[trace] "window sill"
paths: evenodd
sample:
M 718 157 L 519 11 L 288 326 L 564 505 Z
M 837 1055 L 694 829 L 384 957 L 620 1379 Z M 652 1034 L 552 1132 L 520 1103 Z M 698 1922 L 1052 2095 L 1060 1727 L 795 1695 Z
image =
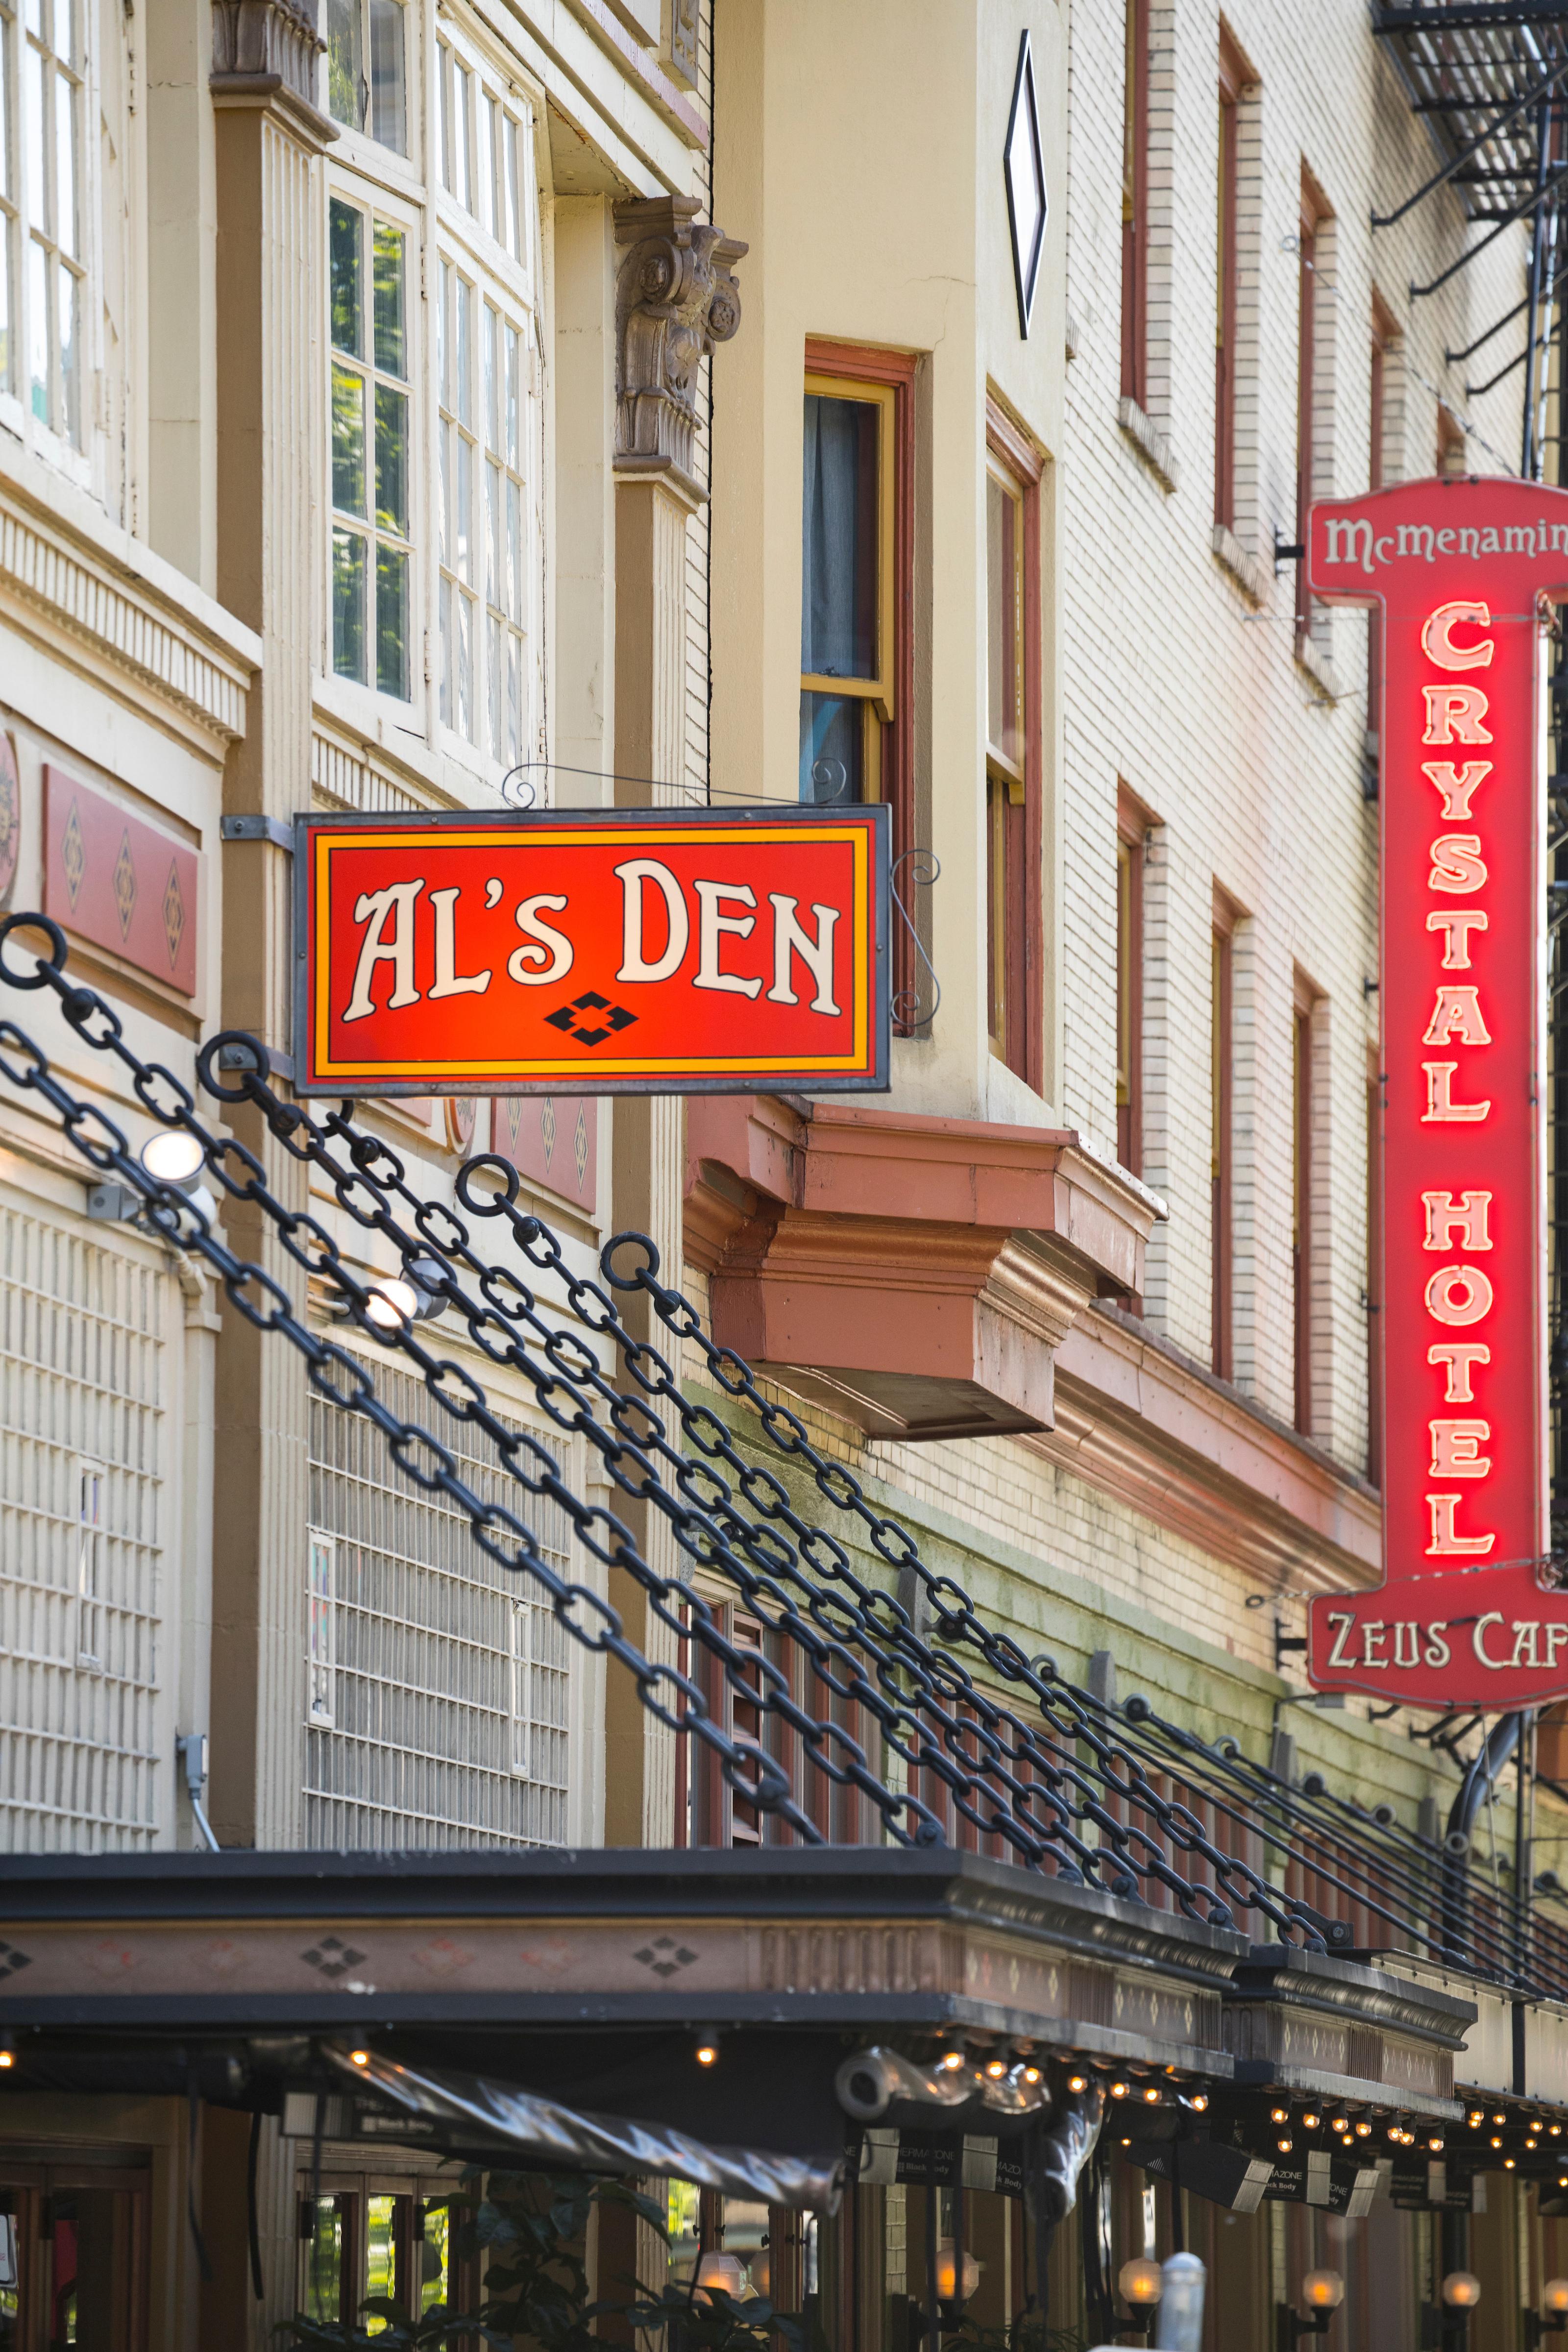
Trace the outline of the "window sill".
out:
M 1309 634 L 1297 636 L 1294 651 L 1297 663 L 1311 680 L 1321 700 L 1333 702 L 1339 698 L 1340 690 L 1331 658 L 1324 653 Z
M 1230 574 L 1255 609 L 1265 608 L 1271 600 L 1273 582 L 1268 567 L 1258 558 L 1249 553 L 1226 526 L 1216 523 L 1213 528 L 1211 542 L 1213 554 L 1222 567 Z
M 1173 494 L 1179 487 L 1181 470 L 1173 452 L 1170 436 L 1158 427 L 1133 399 L 1124 394 L 1121 399 L 1118 412 L 1120 425 L 1164 488 Z

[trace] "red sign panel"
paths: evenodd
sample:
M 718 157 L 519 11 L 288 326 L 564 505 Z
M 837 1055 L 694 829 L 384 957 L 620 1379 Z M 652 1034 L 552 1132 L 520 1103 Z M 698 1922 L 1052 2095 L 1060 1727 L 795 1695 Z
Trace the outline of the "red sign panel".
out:
M 1318 1688 L 1357 1688 L 1405 1705 L 1511 1709 L 1568 1691 L 1568 1593 L 1547 1590 L 1541 1570 L 1549 1542 L 1544 1318 L 1542 597 L 1568 595 L 1568 495 L 1507 479 L 1417 482 L 1312 510 L 1309 559 L 1314 593 L 1379 609 L 1384 646 L 1381 724 L 1383 1217 L 1384 1586 L 1373 1591 L 1313 1599 L 1309 1675 Z
M 195 992 L 199 861 L 196 853 L 49 763 L 44 770 L 46 805 L 45 912 L 84 940 L 110 950 L 188 997 Z
M 760 1087 L 884 1090 L 889 1083 L 888 809 L 874 805 L 829 814 L 807 807 L 419 815 L 297 819 L 297 1074 L 301 1091 L 347 1094 L 749 1091 Z

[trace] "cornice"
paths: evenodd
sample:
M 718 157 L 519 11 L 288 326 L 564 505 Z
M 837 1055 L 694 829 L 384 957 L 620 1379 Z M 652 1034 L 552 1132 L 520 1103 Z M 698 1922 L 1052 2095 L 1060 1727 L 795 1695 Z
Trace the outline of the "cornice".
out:
M 162 704 L 162 715 L 205 735 L 218 751 L 245 735 L 249 680 L 260 663 L 260 643 L 226 614 L 223 634 L 154 585 L 131 556 L 134 543 L 108 525 L 91 535 L 72 527 L 67 500 L 53 496 L 42 506 L 21 482 L 0 465 L 0 609 L 9 607 L 14 621 L 53 650 L 65 649 L 124 687 L 134 685 L 138 705 Z M 193 589 L 192 604 L 208 602 Z
M 1326 1591 L 1375 1582 L 1381 1559 L 1381 1502 L 1370 1486 L 1141 1327 L 1138 1320 L 1101 1303 L 1088 1310 L 1064 1337 L 1057 1355 L 1056 1425 L 1022 1440 L 1032 1450 L 1264 1581 Z

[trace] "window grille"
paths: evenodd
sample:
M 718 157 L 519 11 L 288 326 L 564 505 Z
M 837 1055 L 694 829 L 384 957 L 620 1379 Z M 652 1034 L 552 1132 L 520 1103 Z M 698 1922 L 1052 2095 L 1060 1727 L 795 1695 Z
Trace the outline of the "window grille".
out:
M 0 1488 L 6 1499 L 6 1542 L 0 1555 L 0 1845 L 12 1850 L 132 1850 L 153 1844 L 156 1830 L 160 1633 L 165 1372 L 161 1273 L 35 1215 L 0 1207 Z
M 561 1845 L 568 1837 L 569 1672 L 566 1636 L 553 1616 L 473 1544 L 465 1517 L 388 1465 L 381 1438 L 368 1423 L 310 1400 L 310 1594 L 312 1704 L 319 1663 L 330 1658 L 331 1723 L 311 1713 L 306 1726 L 305 1844 L 316 1848 Z M 483 1499 L 516 1499 L 483 1438 L 443 1420 L 442 1435 L 466 1483 Z M 430 1402 L 421 1384 L 377 1361 L 376 1388 L 404 1419 L 428 1421 Z M 564 1565 L 570 1544 L 563 1513 L 542 1500 L 531 1511 L 545 1550 Z M 573 1484 L 581 1473 L 571 1457 L 562 1468 Z

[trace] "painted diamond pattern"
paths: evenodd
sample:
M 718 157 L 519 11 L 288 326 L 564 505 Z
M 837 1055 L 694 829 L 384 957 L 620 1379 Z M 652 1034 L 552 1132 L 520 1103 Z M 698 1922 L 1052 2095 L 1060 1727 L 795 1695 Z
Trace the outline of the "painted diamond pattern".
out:
M 0 1938 L 0 1981 L 21 1971 L 32 1964 L 30 1956 Z
M 185 914 L 176 864 L 172 859 L 167 882 L 162 903 L 162 911 L 171 969 L 174 970 L 185 924 Z
M 553 1097 L 546 1097 L 543 1101 L 541 1118 L 541 1126 L 547 1166 L 552 1161 L 553 1144 L 555 1139 L 557 1126 Z
M 666 1934 L 632 1954 L 633 1958 L 661 1979 L 667 1980 L 697 1959 L 698 1954 Z
M 585 1111 L 581 1102 L 578 1108 L 574 1141 L 574 1162 L 579 1191 L 584 1182 L 588 1144 Z
M 507 1117 L 511 1143 L 515 1151 L 521 1129 L 524 1097 L 511 1097 L 507 1104 Z
M 137 889 L 134 863 L 127 829 L 123 833 L 111 879 L 114 898 L 123 941 L 127 939 L 136 902 Z
M 587 992 L 573 1002 L 544 1016 L 546 1023 L 588 1046 L 595 1046 L 626 1027 L 634 1024 L 638 1016 L 594 992 Z M 577 1014 L 603 1015 L 603 1020 L 578 1021 Z
M 331 1981 L 335 1981 L 365 1958 L 365 1954 L 333 1936 L 319 1938 L 316 1945 L 300 1955 L 301 1959 Z
M 61 841 L 61 860 L 70 908 L 74 913 L 85 869 L 85 845 L 78 804 L 73 798 Z

